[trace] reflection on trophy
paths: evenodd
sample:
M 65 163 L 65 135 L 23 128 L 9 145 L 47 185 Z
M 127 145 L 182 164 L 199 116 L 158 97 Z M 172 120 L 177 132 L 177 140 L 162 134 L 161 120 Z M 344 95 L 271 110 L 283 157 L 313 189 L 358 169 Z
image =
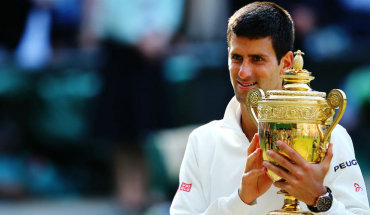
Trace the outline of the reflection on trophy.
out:
M 276 144 L 278 140 L 283 141 L 299 153 L 305 159 L 311 163 L 318 163 L 322 161 L 325 155 L 330 139 L 330 135 L 336 125 L 337 125 L 343 114 L 346 106 L 346 97 L 343 91 L 337 89 L 331 90 L 326 99 L 326 93 L 314 91 L 310 88 L 309 84 L 314 78 L 308 70 L 303 69 L 303 60 L 302 56 L 304 53 L 299 50 L 295 53 L 292 69 L 288 70 L 281 76 L 283 79 L 283 90 L 272 90 L 265 92 L 260 89 L 251 89 L 248 93 L 246 103 L 249 114 L 258 128 L 260 146 L 263 150 L 263 159 L 275 163 L 267 156 L 266 151 L 272 149 L 285 155 Z M 307 215 L 313 213 L 300 211 L 299 205 L 299 201 L 284 190 L 278 192 L 285 195 L 284 204 L 281 210 L 271 211 L 268 215 L 288 215 L 292 214 Z M 273 181 L 285 180 L 268 170 L 268 174 Z M 334 119 L 335 109 L 339 109 Z

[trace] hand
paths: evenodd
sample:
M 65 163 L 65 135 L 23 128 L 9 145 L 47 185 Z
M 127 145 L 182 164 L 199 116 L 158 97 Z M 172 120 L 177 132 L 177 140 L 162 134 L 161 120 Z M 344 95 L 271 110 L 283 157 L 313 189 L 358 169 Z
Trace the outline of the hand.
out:
M 332 144 L 330 143 L 324 160 L 318 164 L 313 164 L 309 163 L 297 153 L 297 152 L 282 141 L 278 141 L 277 146 L 289 156 L 290 160 L 278 153 L 272 150 L 267 151 L 267 155 L 279 164 L 280 166 L 276 166 L 269 162 L 264 162 L 263 165 L 284 179 L 286 181 L 279 181 L 274 183 L 274 186 L 286 190 L 290 194 L 309 205 L 313 205 L 318 197 L 326 193 L 326 189 L 323 184 L 324 179 L 330 167 L 330 163 L 333 156 L 332 148 Z
M 252 204 L 256 199 L 267 191 L 272 185 L 272 181 L 267 174 L 267 169 L 263 165 L 262 149 L 259 146 L 259 138 L 258 134 L 255 134 L 248 149 L 248 155 L 244 173 L 242 177 L 241 184 L 239 188 L 239 195 L 242 201 L 248 204 Z

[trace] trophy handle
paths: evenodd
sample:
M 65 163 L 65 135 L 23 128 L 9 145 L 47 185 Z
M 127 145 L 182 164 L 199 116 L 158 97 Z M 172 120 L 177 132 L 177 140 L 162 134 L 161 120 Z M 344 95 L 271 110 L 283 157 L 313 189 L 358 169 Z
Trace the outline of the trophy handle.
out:
M 323 139 L 322 143 L 325 144 L 325 143 L 328 139 L 331 133 L 335 127 L 339 122 L 343 115 L 346 107 L 347 101 L 345 93 L 342 90 L 338 89 L 334 89 L 330 91 L 327 98 L 327 102 L 330 107 L 334 112 L 336 108 L 340 108 L 339 109 L 332 123 L 326 132 Z
M 254 88 L 253 88 L 248 91 L 248 92 L 246 100 L 247 110 L 251 118 L 256 126 L 258 127 L 258 120 L 255 113 L 253 108 L 257 107 L 258 103 L 261 99 L 265 97 L 264 91 L 262 89 Z

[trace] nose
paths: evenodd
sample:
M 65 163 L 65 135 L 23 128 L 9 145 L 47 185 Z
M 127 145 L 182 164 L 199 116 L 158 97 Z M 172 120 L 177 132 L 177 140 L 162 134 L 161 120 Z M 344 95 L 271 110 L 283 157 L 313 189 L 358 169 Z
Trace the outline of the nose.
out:
M 247 63 L 249 62 L 243 62 L 243 63 L 240 68 L 238 74 L 239 78 L 244 79 L 242 80 L 250 78 L 252 75 L 252 67 Z

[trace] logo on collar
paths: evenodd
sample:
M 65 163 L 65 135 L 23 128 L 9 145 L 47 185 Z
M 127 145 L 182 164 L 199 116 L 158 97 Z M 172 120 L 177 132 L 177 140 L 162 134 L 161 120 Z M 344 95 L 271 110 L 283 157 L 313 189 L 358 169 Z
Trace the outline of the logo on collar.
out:
M 335 172 L 340 169 L 345 169 L 345 168 L 353 166 L 358 165 L 357 160 L 355 159 L 351 160 L 348 161 L 344 162 L 343 162 L 335 166 L 334 167 L 334 172 Z

